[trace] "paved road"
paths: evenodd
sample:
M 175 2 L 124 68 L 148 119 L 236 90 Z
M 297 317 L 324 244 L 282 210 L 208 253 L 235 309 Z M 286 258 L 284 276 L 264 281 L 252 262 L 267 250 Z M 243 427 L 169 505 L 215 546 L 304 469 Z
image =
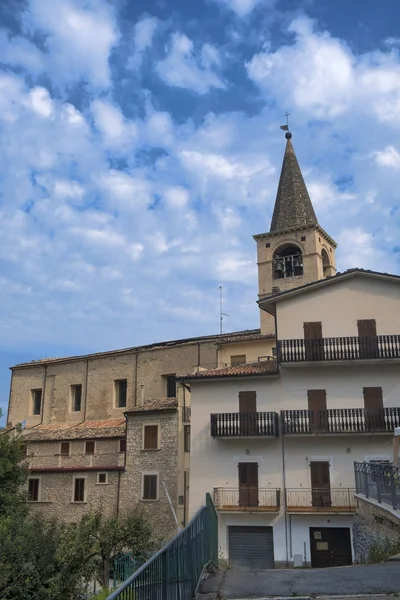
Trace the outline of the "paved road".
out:
M 224 573 L 219 573 L 204 582 L 201 590 L 207 600 L 217 597 L 227 599 L 262 598 L 268 596 L 277 596 L 291 598 L 298 596 L 360 595 L 367 594 L 400 593 L 400 563 L 383 563 L 381 564 L 331 568 L 325 569 L 281 569 L 261 571 L 235 570 L 229 569 Z

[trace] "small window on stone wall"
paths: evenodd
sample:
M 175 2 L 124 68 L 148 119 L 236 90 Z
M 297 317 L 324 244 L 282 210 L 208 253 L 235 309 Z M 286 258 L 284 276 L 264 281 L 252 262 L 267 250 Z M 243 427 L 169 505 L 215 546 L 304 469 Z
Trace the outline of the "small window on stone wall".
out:
M 119 440 L 119 452 L 126 452 L 126 438 L 123 438 Z
M 70 452 L 70 443 L 68 442 L 61 442 L 60 450 L 60 454 L 65 456 L 69 456 Z
M 95 453 L 95 441 L 86 441 L 85 446 L 85 453 L 86 455 L 90 455 Z
M 143 435 L 143 450 L 158 450 L 158 425 L 145 425 Z
M 115 380 L 114 384 L 115 386 L 115 404 L 116 408 L 125 408 L 127 405 L 127 379 L 121 379 L 119 380 Z
M 98 473 L 97 483 L 100 484 L 107 484 L 107 473 Z
M 158 474 L 143 474 L 142 498 L 144 500 L 158 500 Z

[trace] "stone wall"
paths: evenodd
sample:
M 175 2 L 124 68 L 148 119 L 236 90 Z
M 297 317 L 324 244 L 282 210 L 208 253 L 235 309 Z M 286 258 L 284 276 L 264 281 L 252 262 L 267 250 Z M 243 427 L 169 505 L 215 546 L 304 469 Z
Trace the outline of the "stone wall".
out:
M 75 422 L 123 417 L 123 413 L 140 403 L 142 390 L 145 399 L 166 397 L 166 376 L 172 374 L 183 374 L 191 372 L 198 366 L 208 368 L 216 366 L 217 356 L 216 340 L 211 339 L 168 346 L 160 346 L 135 350 L 67 359 L 61 362 L 51 361 L 14 368 L 12 376 L 8 420 L 12 424 L 26 420 L 29 426 L 42 423 L 63 422 Z M 115 399 L 115 383 L 116 379 L 127 379 L 127 407 L 117 409 Z M 43 410 L 41 415 L 32 415 L 31 389 L 42 389 L 43 397 Z M 82 384 L 82 406 L 79 412 L 72 412 L 71 385 Z
M 378 506 L 374 503 L 356 496 L 357 500 L 357 510 L 353 525 L 353 543 L 355 559 L 356 563 L 378 562 L 391 555 L 400 551 L 400 512 L 398 516 L 387 510 L 382 506 Z
M 39 502 L 28 502 L 32 510 L 40 512 L 49 518 L 55 517 L 68 522 L 78 522 L 83 515 L 91 510 L 100 509 L 105 515 L 116 515 L 118 492 L 118 484 L 121 473 L 114 471 L 107 471 L 107 484 L 97 484 L 97 471 L 91 471 L 81 472 L 61 471 L 59 472 L 51 472 L 31 473 L 30 477 L 39 478 L 40 482 Z M 86 498 L 84 502 L 73 502 L 73 493 L 74 477 L 85 477 Z
M 164 540 L 170 539 L 178 531 L 173 516 L 162 482 L 164 482 L 175 510 L 179 509 L 177 505 L 178 491 L 177 487 L 178 477 L 178 413 L 176 409 L 160 412 L 128 414 L 127 419 L 127 444 L 126 469 L 121 478 L 120 505 L 120 511 L 126 511 L 138 502 L 146 509 L 157 534 Z M 159 450 L 143 450 L 143 428 L 144 424 L 158 424 L 160 437 Z M 158 500 L 142 500 L 143 473 L 154 473 L 158 475 Z

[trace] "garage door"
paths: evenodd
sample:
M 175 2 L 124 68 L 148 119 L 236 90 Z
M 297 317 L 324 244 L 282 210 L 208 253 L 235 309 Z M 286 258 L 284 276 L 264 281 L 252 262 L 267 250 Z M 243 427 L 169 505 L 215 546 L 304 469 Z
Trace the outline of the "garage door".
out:
M 274 568 L 273 527 L 229 526 L 229 559 L 231 566 L 260 569 L 265 569 Z

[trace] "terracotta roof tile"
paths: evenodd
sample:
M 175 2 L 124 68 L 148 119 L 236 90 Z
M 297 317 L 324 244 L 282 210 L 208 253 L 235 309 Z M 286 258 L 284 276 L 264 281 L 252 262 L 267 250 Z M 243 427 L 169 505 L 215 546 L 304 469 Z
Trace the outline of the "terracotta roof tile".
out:
M 127 410 L 125 414 L 160 411 L 174 409 L 178 408 L 178 402 L 177 398 L 158 398 L 154 399 L 147 399 L 143 405 L 139 405 L 128 411 Z
M 126 423 L 123 417 L 118 419 L 114 419 L 91 421 L 87 421 L 75 424 L 67 423 L 52 423 L 29 427 L 24 432 L 24 438 L 32 441 L 61 440 L 104 438 L 122 437 L 125 433 Z
M 253 363 L 249 363 L 241 365 L 201 371 L 185 376 L 180 377 L 180 379 L 189 380 L 198 380 L 224 378 L 237 377 L 242 377 L 264 375 L 275 375 L 279 373 L 277 362 L 273 359 Z

